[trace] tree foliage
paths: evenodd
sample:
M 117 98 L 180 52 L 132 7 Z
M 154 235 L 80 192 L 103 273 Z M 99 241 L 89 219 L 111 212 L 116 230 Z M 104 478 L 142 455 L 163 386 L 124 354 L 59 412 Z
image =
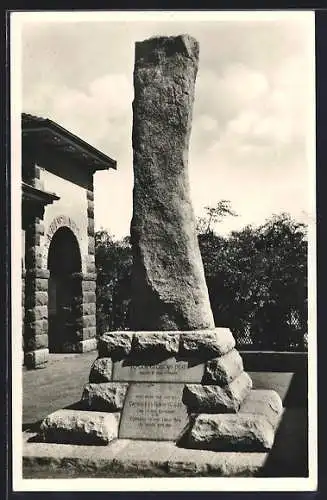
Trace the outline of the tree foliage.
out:
M 223 220 L 222 219 L 228 215 L 233 216 L 237 216 L 238 214 L 232 210 L 230 200 L 221 200 L 213 207 L 208 206 L 204 207 L 205 215 L 197 218 L 197 232 L 200 234 L 207 234 L 213 231 L 215 225 Z
M 111 234 L 104 230 L 101 230 L 95 233 L 95 259 L 97 271 L 97 330 L 99 335 L 109 330 L 116 330 L 128 328 L 128 312 L 130 297 L 130 279 L 132 258 L 129 237 L 116 241 Z
M 224 238 L 212 232 L 198 235 L 204 264 L 211 304 L 216 324 L 228 326 L 238 339 L 248 337 L 253 344 L 264 349 L 303 349 L 307 325 L 307 253 L 306 230 L 304 225 L 293 220 L 285 213 L 271 218 L 264 224 L 257 228 L 248 226 L 241 230 L 232 232 L 229 237 Z

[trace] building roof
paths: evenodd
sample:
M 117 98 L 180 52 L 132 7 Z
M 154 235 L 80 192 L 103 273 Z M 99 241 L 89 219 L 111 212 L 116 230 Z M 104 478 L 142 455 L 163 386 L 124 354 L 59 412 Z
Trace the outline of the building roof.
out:
M 80 138 L 70 132 L 55 122 L 49 119 L 36 116 L 30 114 L 22 113 L 22 132 L 23 138 L 33 139 L 46 146 L 68 155 L 93 170 L 105 170 L 110 168 L 117 169 L 116 161 L 92 146 Z
M 52 204 L 54 200 L 55 201 L 61 198 L 54 193 L 52 193 L 38 189 L 22 181 L 22 198 L 23 200 L 36 202 L 42 205 Z

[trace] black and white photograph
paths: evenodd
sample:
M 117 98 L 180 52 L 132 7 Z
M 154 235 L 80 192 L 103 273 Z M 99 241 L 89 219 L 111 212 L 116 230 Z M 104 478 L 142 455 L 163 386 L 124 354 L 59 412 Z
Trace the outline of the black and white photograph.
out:
M 12 12 L 10 17 L 11 149 L 12 417 L 12 470 L 14 491 L 312 491 L 317 489 L 316 253 L 315 80 L 315 24 L 314 11 L 62 11 Z

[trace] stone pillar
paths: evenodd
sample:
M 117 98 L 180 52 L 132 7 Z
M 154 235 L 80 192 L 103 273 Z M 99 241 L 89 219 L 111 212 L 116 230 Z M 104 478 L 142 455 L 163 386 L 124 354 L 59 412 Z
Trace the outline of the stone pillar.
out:
M 88 240 L 88 252 L 86 264 L 86 273 L 96 274 L 95 259 L 95 244 L 94 235 L 95 231 L 94 226 L 94 203 L 93 180 L 93 175 L 89 180 L 88 188 L 87 193 L 87 208 L 88 224 L 87 228 Z
M 133 254 L 131 330 L 192 330 L 214 328 L 214 324 L 195 227 L 195 219 L 190 198 L 188 171 L 188 150 L 191 127 L 195 82 L 198 66 L 199 45 L 191 36 L 185 35 L 174 37 L 159 37 L 136 43 L 134 77 L 133 128 L 133 159 L 134 171 L 133 216 L 131 224 L 131 239 Z
M 95 232 L 94 223 L 94 195 L 93 172 L 89 177 L 88 181 L 87 198 L 87 211 L 88 223 L 87 227 L 88 245 L 88 254 L 86 257 L 86 272 L 83 273 L 81 285 L 81 302 L 79 323 L 80 327 L 79 339 L 76 348 L 78 352 L 85 352 L 97 349 L 96 330 L 96 278 L 95 255 L 95 240 L 94 236 Z
M 25 282 L 26 272 L 24 268 L 22 268 L 21 281 L 22 279 L 22 364 L 24 364 L 24 349 L 25 351 L 24 344 L 24 337 L 25 337 L 24 333 L 25 327 L 24 329 L 25 313 Z
M 44 226 L 41 216 L 43 216 L 43 206 L 39 211 L 38 215 L 30 214 L 24 214 L 29 219 L 26 225 L 26 240 L 25 259 L 26 267 L 25 290 L 25 320 L 24 331 L 25 365 L 29 368 L 36 368 L 43 367 L 47 361 L 49 353 L 48 346 L 48 285 L 49 271 L 43 268 L 42 254 L 40 244 L 41 235 L 44 235 Z
M 81 314 L 82 326 L 81 337 L 78 346 L 78 352 L 85 352 L 97 349 L 96 328 L 96 273 L 88 273 L 83 275 L 82 288 L 82 309 Z

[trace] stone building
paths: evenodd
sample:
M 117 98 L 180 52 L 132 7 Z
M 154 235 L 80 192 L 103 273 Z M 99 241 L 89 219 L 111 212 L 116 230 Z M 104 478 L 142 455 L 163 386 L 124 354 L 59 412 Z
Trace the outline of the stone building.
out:
M 22 119 L 22 219 L 23 339 L 24 363 L 29 368 L 45 367 L 49 353 L 80 352 L 96 349 L 96 282 L 94 228 L 94 207 L 93 174 L 97 171 L 116 167 L 116 162 L 112 159 L 49 119 L 23 114 Z

